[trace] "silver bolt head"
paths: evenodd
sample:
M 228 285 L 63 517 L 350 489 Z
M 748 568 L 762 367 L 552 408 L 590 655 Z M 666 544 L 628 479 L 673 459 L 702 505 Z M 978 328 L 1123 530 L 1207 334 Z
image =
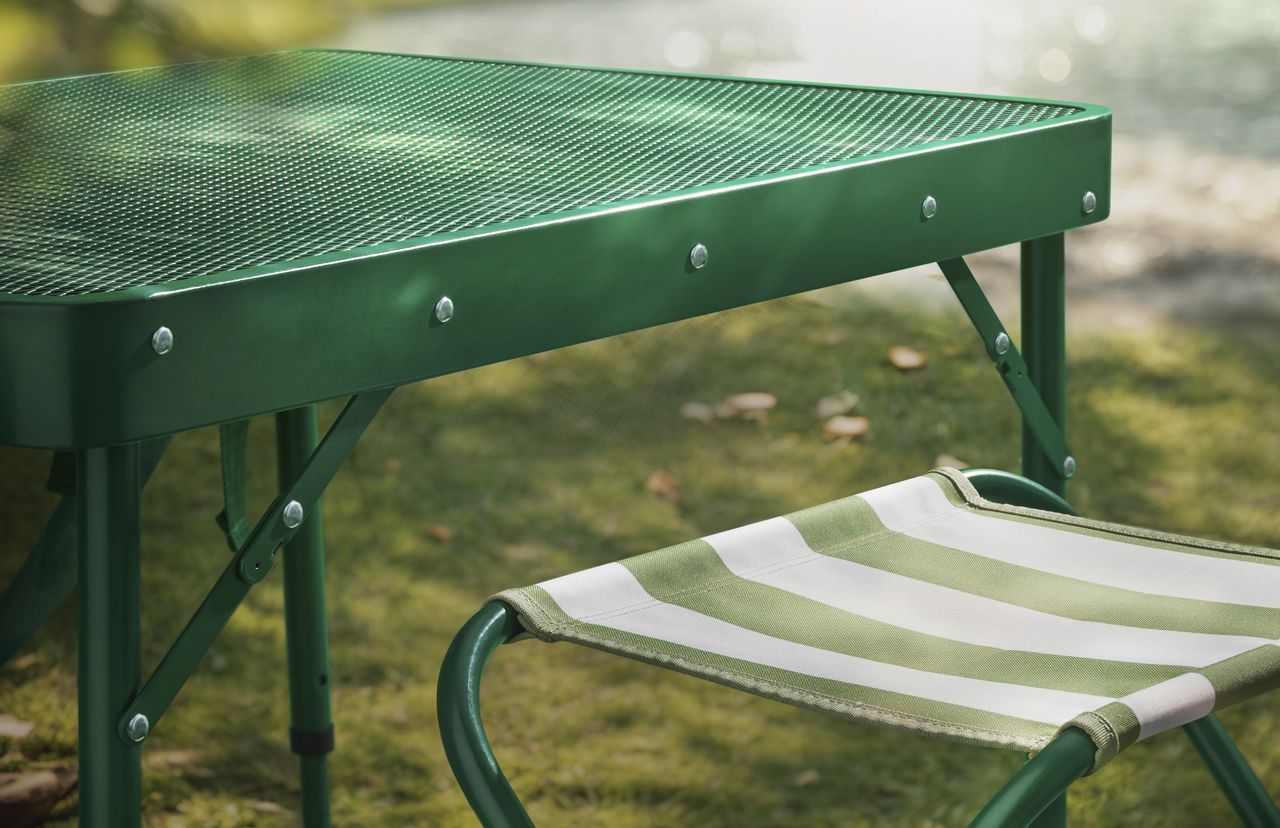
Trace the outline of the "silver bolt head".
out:
M 921 214 L 925 220 L 930 219 L 936 215 L 938 206 L 937 201 L 932 195 L 928 195 L 924 199 L 921 205 Z
M 1088 191 L 1084 195 L 1081 203 L 1083 214 L 1090 214 L 1096 209 L 1097 203 L 1097 197 L 1092 191 Z
M 707 264 L 709 256 L 708 248 L 704 245 L 699 243 L 693 246 L 689 254 L 689 262 L 694 269 L 701 269 Z
M 298 526 L 302 523 L 304 516 L 304 510 L 302 504 L 295 500 L 291 500 L 285 506 L 282 512 L 282 521 L 286 527 L 292 529 Z
M 154 352 L 159 355 L 164 355 L 172 350 L 174 343 L 174 337 L 172 332 L 168 327 L 161 326 L 152 334 L 151 343 Z
M 1076 474 L 1077 468 L 1077 462 L 1073 456 L 1067 456 L 1063 462 L 1063 473 L 1065 478 L 1070 479 Z
M 1008 352 L 1011 346 L 1011 341 L 1006 332 L 1001 332 L 995 337 L 994 344 L 996 353 L 1002 355 Z
M 446 323 L 453 318 L 455 310 L 453 300 L 447 296 L 442 296 L 436 304 L 434 311 L 436 319 L 441 323 Z
M 140 743 L 148 736 L 150 724 L 149 719 L 143 714 L 139 713 L 134 715 L 130 720 L 126 728 L 126 735 L 133 743 Z

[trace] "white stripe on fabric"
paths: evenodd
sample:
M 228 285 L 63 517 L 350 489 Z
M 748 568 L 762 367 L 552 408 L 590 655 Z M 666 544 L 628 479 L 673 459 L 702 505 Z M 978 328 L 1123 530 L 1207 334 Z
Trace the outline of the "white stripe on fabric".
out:
M 1123 697 L 1119 700 L 1133 711 L 1139 722 L 1139 740 L 1145 739 L 1165 731 L 1203 718 L 1213 711 L 1216 698 L 1215 690 L 1207 678 L 1197 673 L 1187 673 L 1151 686 Z
M 1060 726 L 1081 713 L 1115 701 L 1105 697 L 933 673 L 841 654 L 761 634 L 700 613 L 655 600 L 624 565 L 613 563 L 539 584 L 566 614 L 577 620 L 722 656 L 812 676 Z M 607 602 L 613 605 L 612 611 L 602 611 Z
M 1093 583 L 1155 595 L 1269 608 L 1280 608 L 1280 567 L 1171 551 L 976 513 L 951 505 L 937 482 L 927 477 L 920 477 L 862 494 L 886 528 L 914 538 L 1004 562 Z
M 785 518 L 776 518 L 704 537 L 734 575 L 819 602 L 850 613 L 917 632 L 963 642 L 1008 650 L 1136 663 L 1203 667 L 1269 643 L 1268 639 L 1159 630 L 1077 620 L 1030 609 L 813 552 L 795 526 Z

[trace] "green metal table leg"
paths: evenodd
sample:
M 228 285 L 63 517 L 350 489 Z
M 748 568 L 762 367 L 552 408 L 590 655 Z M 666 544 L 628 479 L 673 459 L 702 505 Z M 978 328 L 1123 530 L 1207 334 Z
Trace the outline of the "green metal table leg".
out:
M 140 748 L 120 735 L 118 720 L 139 689 L 141 675 L 140 654 L 140 611 L 139 516 L 141 477 L 139 444 L 84 450 L 77 455 L 78 505 L 78 583 L 79 810 L 81 828 L 136 828 L 140 823 Z
M 334 747 L 329 668 L 323 536 L 320 502 L 318 498 L 299 530 L 283 548 L 282 561 L 291 710 L 290 747 L 299 757 L 302 818 L 305 828 L 329 828 L 330 814 L 327 755 Z M 282 494 L 293 485 L 318 444 L 316 407 L 309 406 L 280 413 L 276 415 L 278 475 Z
M 1183 729 L 1238 816 L 1242 824 L 1251 828 L 1272 827 L 1280 825 L 1280 812 L 1262 784 L 1217 717 L 1212 715 L 1184 726 Z
M 1066 433 L 1065 300 L 1065 283 L 1064 238 L 1061 233 L 1021 243 L 1021 262 L 1022 353 L 1032 381 L 1053 418 Z M 1063 470 L 1053 468 L 1038 446 L 1034 436 L 1024 423 L 1023 428 L 1022 474 L 1061 496 L 1066 492 Z
M 1065 797 L 1068 786 L 1086 773 L 1093 763 L 1095 747 L 1088 735 L 1076 728 L 1068 728 L 1021 768 L 988 803 L 970 824 L 971 828 L 1022 828 L 1026 826 L 1042 827 L 1065 824 Z M 1053 820 L 1056 808 L 1061 808 L 1061 822 L 1040 822 L 1041 819 Z

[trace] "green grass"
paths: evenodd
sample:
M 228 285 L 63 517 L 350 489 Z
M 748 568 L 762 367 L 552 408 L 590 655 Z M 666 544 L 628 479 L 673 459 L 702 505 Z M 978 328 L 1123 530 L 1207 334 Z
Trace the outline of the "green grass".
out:
M 336 823 L 345 826 L 474 825 L 445 764 L 434 718 L 434 681 L 452 632 L 493 592 L 817 503 L 922 472 L 944 451 L 974 465 L 1017 468 L 1016 413 L 960 312 L 921 312 L 846 290 L 751 308 L 422 384 L 397 392 L 333 484 L 326 505 L 337 751 L 332 758 Z M 485 681 L 485 712 L 495 749 L 538 824 L 550 826 L 952 825 L 964 822 L 1022 761 L 1014 754 L 928 740 L 830 719 L 568 645 L 521 644 L 500 650 Z M 1071 437 L 1082 467 L 1071 496 L 1087 515 L 1280 547 L 1276 471 L 1280 464 L 1280 338 L 1265 330 L 1220 332 L 1169 328 L 1140 333 L 1090 332 L 1071 341 Z M 147 743 L 146 810 L 149 826 L 271 826 L 297 823 L 295 765 L 288 748 L 280 575 L 274 572 L 248 599 Z M 145 661 L 153 665 L 212 583 L 228 554 L 211 520 L 220 507 L 215 431 L 179 436 L 146 492 L 144 545 Z M 1228 823 L 1229 813 L 1183 737 L 1170 734 L 1132 749 L 1072 794 L 1080 825 L 1199 825 Z M 38 725 L 20 742 L 0 740 L 0 770 L 74 762 L 74 616 L 70 605 L 59 611 L 17 663 L 0 672 L 0 709 Z M 41 490 L 47 459 L 41 452 L 5 450 L 1 505 L 0 580 L 15 570 L 52 502 Z M 1264 779 L 1280 787 L 1276 697 L 1244 703 L 1223 716 Z M 678 406 L 749 390 L 771 390 L 782 401 L 767 424 L 684 421 Z M 866 440 L 845 446 L 825 445 L 812 407 L 820 397 L 846 389 L 856 392 L 873 429 Z M 259 509 L 270 499 L 274 471 L 269 418 L 254 422 L 251 500 Z M 888 346 L 910 343 L 932 356 L 925 371 L 902 375 L 884 362 Z M 645 479 L 658 467 L 680 476 L 685 500 L 677 505 L 645 492 Z M 448 545 L 428 536 L 434 522 L 457 532 Z M 817 770 L 816 784 L 796 785 L 798 773 Z M 73 824 L 73 803 L 67 803 L 57 824 Z

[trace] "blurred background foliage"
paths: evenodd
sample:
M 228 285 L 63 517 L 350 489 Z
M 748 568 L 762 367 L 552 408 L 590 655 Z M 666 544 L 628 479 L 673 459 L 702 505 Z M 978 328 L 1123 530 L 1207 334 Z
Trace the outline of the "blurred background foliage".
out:
M 338 30 L 354 16 L 376 10 L 433 4 L 429 0 L 186 0 L 6 0 L 0 4 L 0 80 L 17 80 L 111 69 L 124 69 L 199 58 L 278 49 L 305 43 Z

